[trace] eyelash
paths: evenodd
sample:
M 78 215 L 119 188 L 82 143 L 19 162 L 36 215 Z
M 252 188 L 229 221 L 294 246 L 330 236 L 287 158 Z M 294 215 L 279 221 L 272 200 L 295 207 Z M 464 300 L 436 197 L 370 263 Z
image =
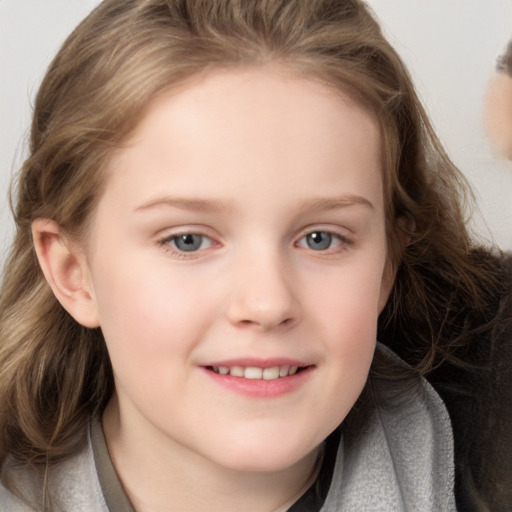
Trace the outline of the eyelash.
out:
M 193 258 L 198 256 L 198 254 L 215 246 L 220 244 L 207 235 L 199 232 L 188 231 L 167 236 L 157 241 L 157 244 L 162 247 L 167 251 L 180 258 Z M 294 244 L 297 247 L 321 254 L 331 254 L 340 252 L 353 245 L 353 241 L 348 237 L 327 229 L 312 229 L 302 234 Z M 328 247 L 324 249 L 317 250 L 312 248 L 307 242 L 307 238 L 317 234 L 327 235 L 329 238 L 329 246 L 333 241 L 337 240 L 337 244 L 333 247 Z M 183 250 L 175 245 L 177 240 L 192 236 L 201 237 L 201 245 L 196 249 L 189 251 Z M 206 247 L 201 247 L 206 240 L 209 245 Z M 305 245 L 300 244 L 305 239 Z
M 190 258 L 198 255 L 196 254 L 203 251 L 215 245 L 218 245 L 212 238 L 205 234 L 191 231 L 175 234 L 165 237 L 157 241 L 158 245 L 162 247 L 167 251 L 180 258 Z M 175 241 L 191 236 L 201 237 L 201 246 L 197 249 L 189 251 L 179 249 L 177 246 L 173 245 Z M 201 247 L 206 239 L 209 243 L 208 247 Z
M 296 244 L 299 247 L 323 254 L 328 254 L 337 253 L 346 249 L 353 244 L 353 241 L 348 237 L 336 232 L 324 229 L 314 229 L 303 234 L 299 239 Z M 317 250 L 312 248 L 306 241 L 304 245 L 300 245 L 302 240 L 307 240 L 307 238 L 319 234 L 328 236 L 329 246 L 333 241 L 337 240 L 337 245 L 333 247 L 328 247 L 324 249 Z M 320 242 L 324 241 L 323 237 Z

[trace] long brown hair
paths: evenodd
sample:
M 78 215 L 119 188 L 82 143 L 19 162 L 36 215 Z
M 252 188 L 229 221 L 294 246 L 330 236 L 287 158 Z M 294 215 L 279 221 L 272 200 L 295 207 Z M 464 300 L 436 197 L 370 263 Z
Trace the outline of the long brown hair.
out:
M 101 411 L 113 392 L 113 376 L 101 330 L 79 326 L 56 301 L 36 261 L 30 227 L 35 218 L 52 218 L 71 236 L 82 237 L 105 181 L 105 169 L 111 156 L 136 125 L 149 101 L 161 92 L 194 76 L 219 67 L 278 65 L 348 93 L 357 102 L 372 111 L 380 122 L 383 141 L 383 167 L 387 204 L 387 233 L 391 259 L 398 270 L 394 290 L 380 321 L 379 336 L 388 341 L 405 327 L 415 332 L 411 344 L 419 371 L 427 371 L 441 359 L 450 357 L 452 345 L 461 341 L 456 335 L 446 337 L 441 327 L 446 311 L 466 301 L 484 307 L 481 286 L 492 288 L 492 279 L 470 255 L 472 245 L 464 216 L 465 182 L 443 150 L 416 95 L 405 66 L 385 38 L 368 8 L 360 0 L 105 0 L 71 34 L 49 68 L 36 99 L 30 141 L 30 154 L 19 175 L 14 208 L 17 233 L 4 273 L 0 305 L 0 454 L 35 465 L 51 463 L 74 452 L 92 415 Z

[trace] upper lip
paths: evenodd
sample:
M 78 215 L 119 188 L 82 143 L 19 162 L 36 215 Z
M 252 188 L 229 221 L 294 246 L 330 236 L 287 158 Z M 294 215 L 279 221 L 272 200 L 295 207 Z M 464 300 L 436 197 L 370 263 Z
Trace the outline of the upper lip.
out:
M 248 358 L 240 358 L 225 360 L 212 361 L 205 364 L 200 365 L 204 367 L 235 367 L 233 366 L 246 367 L 269 368 L 280 366 L 287 366 L 294 367 L 292 366 L 303 367 L 309 366 L 312 364 L 300 360 L 289 358 L 265 358 L 265 359 L 246 357 Z

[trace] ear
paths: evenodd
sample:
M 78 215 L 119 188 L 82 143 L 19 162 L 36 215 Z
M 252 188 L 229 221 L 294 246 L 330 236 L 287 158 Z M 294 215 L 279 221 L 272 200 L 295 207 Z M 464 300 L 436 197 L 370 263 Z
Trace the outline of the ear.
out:
M 88 265 L 83 251 L 70 241 L 55 221 L 47 219 L 36 219 L 32 224 L 32 234 L 36 253 L 41 269 L 55 296 L 60 303 L 77 322 L 89 328 L 94 328 L 99 326 L 95 297 Z

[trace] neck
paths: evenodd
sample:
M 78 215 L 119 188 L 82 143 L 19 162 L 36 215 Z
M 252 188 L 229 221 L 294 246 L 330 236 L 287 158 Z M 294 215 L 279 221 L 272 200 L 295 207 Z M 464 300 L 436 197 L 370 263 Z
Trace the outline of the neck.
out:
M 167 439 L 158 439 L 147 442 L 137 434 L 141 431 L 135 426 L 122 423 L 117 405 L 114 399 L 106 409 L 103 418 L 103 427 L 108 448 L 113 465 L 128 498 L 137 512 L 158 512 L 168 510 L 171 503 L 173 510 L 187 510 L 215 512 L 230 510 L 243 510 L 247 512 L 272 512 L 278 510 L 303 492 L 316 468 L 317 451 L 311 453 L 290 467 L 277 471 L 240 471 L 223 467 L 180 445 L 179 446 Z

